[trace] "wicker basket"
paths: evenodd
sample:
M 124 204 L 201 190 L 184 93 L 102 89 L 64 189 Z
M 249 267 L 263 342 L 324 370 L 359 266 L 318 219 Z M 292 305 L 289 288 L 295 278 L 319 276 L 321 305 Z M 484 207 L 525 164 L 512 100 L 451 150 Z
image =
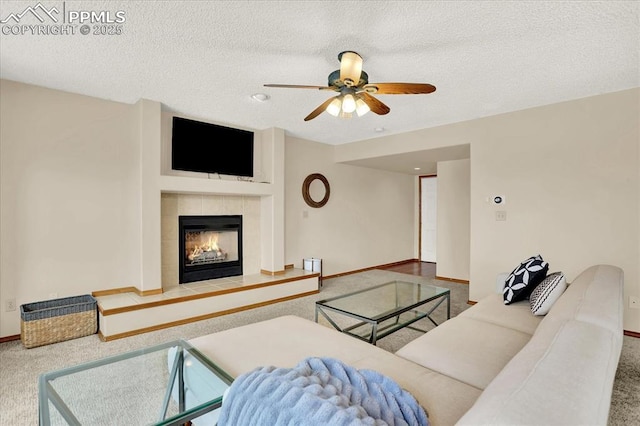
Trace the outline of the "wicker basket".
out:
M 97 333 L 97 301 L 90 295 L 83 295 L 26 304 L 20 306 L 21 322 L 21 340 L 26 349 L 72 339 Z

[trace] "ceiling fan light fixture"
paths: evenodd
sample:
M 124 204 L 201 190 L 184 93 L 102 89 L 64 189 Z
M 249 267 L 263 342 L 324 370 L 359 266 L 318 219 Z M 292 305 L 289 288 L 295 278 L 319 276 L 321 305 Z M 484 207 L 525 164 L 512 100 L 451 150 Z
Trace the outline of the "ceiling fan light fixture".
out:
M 338 57 L 340 61 L 340 78 L 345 86 L 351 87 L 359 83 L 362 72 L 362 63 L 363 61 L 361 56 L 355 52 L 351 51 L 344 51 L 339 54 Z
M 337 92 L 338 94 L 326 99 L 304 118 L 304 121 L 312 120 L 324 112 L 336 117 L 351 118 L 355 112 L 359 118 L 370 111 L 380 116 L 390 113 L 390 108 L 371 94 L 388 95 L 426 94 L 433 92 L 437 89 L 433 85 L 424 83 L 405 83 L 401 82 L 369 83 L 368 74 L 362 69 L 363 59 L 359 54 L 353 51 L 343 51 L 338 56 L 340 63 L 340 69 L 331 72 L 328 77 L 328 84 L 323 86 L 281 84 L 265 84 L 264 87 L 298 88 Z M 257 100 L 263 99 L 253 97 Z
M 356 112 L 359 118 L 360 117 L 364 115 L 370 111 L 370 107 L 361 99 L 359 97 L 356 101 Z
M 335 117 L 337 117 L 340 113 L 342 109 L 342 102 L 340 98 L 341 97 L 336 97 L 326 108 L 326 112 Z
M 357 110 L 355 109 L 357 108 L 356 101 L 353 95 L 349 94 L 348 94 L 346 95 L 345 95 L 342 101 L 342 111 L 346 113 L 352 113 Z

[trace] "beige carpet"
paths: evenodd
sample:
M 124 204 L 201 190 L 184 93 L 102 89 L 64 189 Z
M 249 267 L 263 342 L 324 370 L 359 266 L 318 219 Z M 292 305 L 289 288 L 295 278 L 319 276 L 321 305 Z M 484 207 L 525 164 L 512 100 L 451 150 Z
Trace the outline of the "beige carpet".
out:
M 451 289 L 452 300 L 451 311 L 452 317 L 468 307 L 468 286 L 388 271 L 375 270 L 324 281 L 320 294 L 271 305 L 247 311 L 109 342 L 101 342 L 96 335 L 31 349 L 24 349 L 20 341 L 0 343 L 0 425 L 38 425 L 38 400 L 37 379 L 40 374 L 100 358 L 181 338 L 188 339 L 218 331 L 287 314 L 292 314 L 313 320 L 315 301 L 396 279 L 401 279 L 413 282 L 430 283 Z M 625 337 L 621 359 L 614 387 L 609 425 L 640 424 L 640 339 Z M 392 352 L 422 334 L 414 330 L 404 329 L 378 341 L 378 346 Z M 415 324 L 424 330 L 433 327 L 429 320 L 422 320 Z M 435 315 L 436 320 L 444 319 L 444 310 L 442 306 Z

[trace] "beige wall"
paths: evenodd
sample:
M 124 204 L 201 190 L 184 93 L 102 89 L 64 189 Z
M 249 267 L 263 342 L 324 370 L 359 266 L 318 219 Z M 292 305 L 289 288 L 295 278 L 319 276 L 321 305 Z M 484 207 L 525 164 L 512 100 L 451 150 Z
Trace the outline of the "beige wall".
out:
M 609 263 L 623 267 L 625 274 L 625 329 L 640 332 L 640 310 L 628 308 L 629 295 L 640 296 L 640 154 L 640 88 L 628 90 L 459 123 L 340 146 L 336 150 L 336 161 L 345 161 L 369 158 L 375 153 L 387 155 L 415 150 L 420 146 L 427 149 L 471 143 L 470 299 L 477 300 L 493 291 L 496 273 L 512 270 L 523 258 L 540 253 L 550 262 L 551 270 L 563 270 L 571 281 L 582 270 L 595 263 Z M 498 208 L 485 200 L 496 193 L 506 196 L 506 204 Z M 507 211 L 506 222 L 495 222 L 495 213 L 498 209 Z
M 640 248 L 638 154 L 640 141 L 639 130 L 639 89 L 634 89 L 477 120 L 477 138 L 471 143 L 471 299 L 477 300 L 492 291 L 495 274 L 500 271 L 509 271 L 526 257 L 540 253 L 550 264 L 550 271 L 562 270 L 571 282 L 581 270 L 593 264 L 606 263 L 623 267 L 625 274 L 625 308 L 629 295 L 640 295 L 638 253 Z M 640 332 L 640 311 L 626 308 L 625 313 L 625 328 Z M 497 193 L 505 195 L 507 204 L 499 208 L 486 202 L 484 198 Z M 496 209 L 507 211 L 507 222 L 496 222 L 494 216 Z
M 161 239 L 160 234 L 161 230 L 160 213 L 160 179 L 159 166 L 161 159 L 161 148 L 159 142 L 161 138 L 161 103 L 142 99 L 135 103 L 138 111 L 139 128 L 140 164 L 140 215 L 142 219 L 140 224 L 141 244 L 141 275 L 137 289 L 144 291 L 155 291 L 161 288 Z
M 139 114 L 135 106 L 101 100 L 8 81 L 0 79 L 0 253 L 0 337 L 19 333 L 19 309 L 14 312 L 4 312 L 7 299 L 16 299 L 17 305 L 51 298 L 53 294 L 62 297 L 88 293 L 94 290 L 141 284 L 141 247 Z
M 469 281 L 470 249 L 470 159 L 462 160 L 439 162 L 437 166 L 438 185 L 437 202 L 437 239 L 436 243 L 437 259 L 437 276 Z
M 464 146 L 470 143 L 474 138 L 474 121 L 466 121 L 443 126 L 386 136 L 335 146 L 334 160 L 338 162 L 343 162 L 387 156 L 402 153 L 417 153 L 426 150 L 434 150 L 439 156 L 446 155 L 443 148 L 450 147 L 459 147 L 453 151 L 454 158 L 437 158 L 447 160 L 455 158 L 460 159 L 459 154 L 465 150 Z
M 334 163 L 333 146 L 287 137 L 285 149 L 285 233 L 286 263 L 301 267 L 303 258 L 315 257 L 323 259 L 323 275 L 330 275 L 391 262 L 415 258 L 414 240 L 415 236 L 414 215 L 415 200 L 413 176 L 339 164 Z M 323 208 L 310 208 L 302 198 L 302 183 L 310 173 L 321 173 L 328 179 L 330 186 L 330 199 Z M 323 194 L 317 192 L 313 198 L 319 200 Z M 323 188 L 313 188 L 312 184 L 312 195 Z

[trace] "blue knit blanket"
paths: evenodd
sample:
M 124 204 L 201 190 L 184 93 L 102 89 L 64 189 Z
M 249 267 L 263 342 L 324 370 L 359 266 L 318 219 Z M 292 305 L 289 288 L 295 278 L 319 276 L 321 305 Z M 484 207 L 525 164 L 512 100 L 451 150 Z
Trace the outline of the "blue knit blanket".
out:
M 218 426 L 239 426 L 262 425 L 276 426 L 293 425 L 334 425 L 338 426 L 383 425 L 398 426 L 402 425 L 429 426 L 429 421 L 424 410 L 410 393 L 404 390 L 393 380 L 372 370 L 358 370 L 336 359 L 311 357 L 305 359 L 293 368 L 260 367 L 235 379 L 224 398 L 218 422 Z

